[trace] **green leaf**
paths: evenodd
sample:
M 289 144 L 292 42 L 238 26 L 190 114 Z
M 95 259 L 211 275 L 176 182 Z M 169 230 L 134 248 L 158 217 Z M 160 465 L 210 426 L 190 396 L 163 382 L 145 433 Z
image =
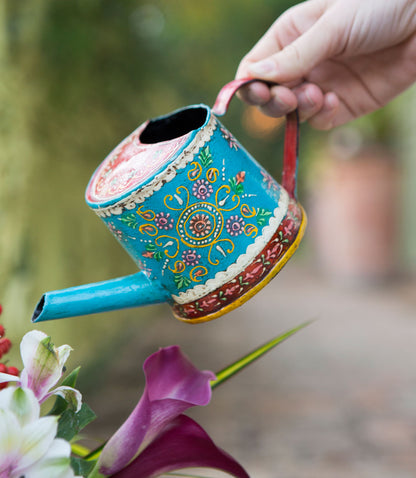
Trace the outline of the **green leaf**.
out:
M 77 435 L 82 429 L 96 418 L 95 414 L 87 404 L 83 403 L 79 412 L 74 412 L 76 411 L 70 409 L 66 409 L 59 418 L 58 425 L 57 437 L 62 438 L 69 441 Z
M 212 162 L 212 155 L 210 151 L 209 146 L 207 146 L 199 152 L 199 159 L 203 167 L 208 167 Z
M 257 212 L 256 219 L 259 226 L 264 226 L 266 223 L 268 219 L 268 217 L 272 215 L 272 212 L 267 210 L 263 208 L 259 208 Z
M 182 275 L 176 274 L 174 277 L 174 281 L 177 288 L 180 289 L 184 287 L 188 287 L 190 285 L 191 281 L 188 277 Z
M 151 243 L 147 243 L 145 247 L 146 250 L 150 252 L 153 252 L 157 250 L 157 248 L 155 244 Z
M 75 369 L 64 378 L 61 385 L 75 388 L 79 373 L 81 367 L 78 367 Z
M 155 258 L 158 262 L 162 260 L 164 256 L 164 253 L 160 251 L 156 251 L 154 254 L 154 260 Z
M 79 476 L 88 477 L 91 472 L 95 466 L 96 462 L 97 461 L 88 461 L 82 458 L 75 457 L 71 457 L 71 466 L 75 474 L 75 475 Z
M 220 371 L 216 375 L 218 379 L 211 381 L 211 388 L 213 389 L 226 381 L 269 351 L 297 332 L 311 323 L 311 321 L 308 321 L 288 331 L 281 335 L 274 338 L 265 344 L 259 347 L 252 352 L 246 355 L 237 361 Z
M 95 463 L 95 465 L 93 469 L 88 476 L 88 478 L 106 478 L 104 477 L 108 475 L 104 475 L 100 473 L 99 472 L 99 468 L 98 463 Z
M 54 404 L 52 408 L 48 413 L 48 415 L 62 415 L 63 412 L 67 409 L 68 405 L 67 401 L 62 397 L 61 396 L 57 396 Z
M 129 227 L 133 228 L 137 228 L 138 226 L 137 216 L 133 213 L 131 213 L 119 218 L 121 222 L 122 222 L 128 226 Z
M 229 179 L 230 188 L 235 194 L 240 195 L 244 192 L 244 187 L 242 183 L 237 183 L 236 177 L 235 179 L 234 177 Z

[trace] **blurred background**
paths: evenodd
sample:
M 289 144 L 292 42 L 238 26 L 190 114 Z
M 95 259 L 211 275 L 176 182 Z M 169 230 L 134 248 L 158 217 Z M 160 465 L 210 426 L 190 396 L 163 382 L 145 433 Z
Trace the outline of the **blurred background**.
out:
M 383 110 L 326 134 L 301 126 L 299 197 L 309 216 L 308 232 L 298 252 L 273 282 L 246 305 L 215 322 L 191 326 L 175 321 L 164 305 L 45 323 L 38 327 L 51 335 L 57 345 L 68 343 L 74 348 L 69 368 L 82 364 L 79 386 L 99 418 L 87 431 L 92 439 L 104 439 L 115 430 L 137 401 L 143 382 L 141 363 L 160 346 L 179 344 L 198 367 L 219 370 L 253 348 L 305 320 L 319 319 L 305 330 L 215 392 L 211 406 L 193 413 L 216 441 L 243 463 L 252 477 L 411 477 L 416 469 L 416 213 L 416 161 L 413 154 L 416 146 L 416 91 L 413 87 Z M 113 147 L 145 120 L 196 102 L 212 105 L 220 88 L 234 77 L 238 63 L 279 14 L 296 2 L 287 0 L 169 1 L 112 0 L 32 1 L 3 0 L 0 5 L 0 301 L 4 310 L 1 321 L 16 344 L 10 360 L 20 366 L 17 344 L 22 334 L 33 328 L 29 319 L 42 292 L 134 273 L 135 265 L 84 202 L 84 192 L 91 174 Z M 281 172 L 283 121 L 266 117 L 234 100 L 223 123 L 279 182 Z

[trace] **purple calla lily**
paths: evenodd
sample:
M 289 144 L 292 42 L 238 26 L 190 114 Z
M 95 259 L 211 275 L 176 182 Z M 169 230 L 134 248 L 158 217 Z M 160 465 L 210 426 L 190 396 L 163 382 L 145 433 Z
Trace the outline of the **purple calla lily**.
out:
M 215 375 L 209 371 L 200 371 L 184 356 L 178 346 L 171 346 L 160 350 L 149 357 L 143 365 L 146 383 L 142 397 L 126 421 L 110 439 L 102 451 L 98 463 L 99 472 L 104 475 L 120 478 L 139 477 L 148 478 L 158 476 L 165 472 L 190 467 L 208 467 L 221 469 L 238 478 L 248 478 L 248 474 L 231 456 L 215 446 L 207 434 L 193 420 L 181 414 L 191 407 L 207 405 L 211 398 L 211 390 L 210 381 L 215 379 Z
M 172 471 L 185 468 L 206 467 L 222 470 L 238 478 L 250 478 L 245 470 L 228 454 L 216 446 L 207 434 L 195 421 L 184 415 L 178 415 L 163 431 L 131 464 L 113 476 L 113 478 L 153 478 Z

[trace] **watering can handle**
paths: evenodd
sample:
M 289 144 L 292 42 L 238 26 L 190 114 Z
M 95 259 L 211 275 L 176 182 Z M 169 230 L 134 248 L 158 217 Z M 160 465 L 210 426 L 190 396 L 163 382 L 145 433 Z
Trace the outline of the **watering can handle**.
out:
M 282 185 L 286 190 L 291 198 L 296 199 L 296 180 L 298 160 L 299 126 L 299 120 L 298 111 L 296 110 L 286 115 L 286 124 L 284 146 L 283 168 L 282 177 Z M 253 81 L 263 81 L 257 79 L 249 78 L 232 81 L 225 85 L 219 92 L 214 105 L 211 111 L 217 116 L 223 116 L 227 112 L 230 101 L 239 88 Z

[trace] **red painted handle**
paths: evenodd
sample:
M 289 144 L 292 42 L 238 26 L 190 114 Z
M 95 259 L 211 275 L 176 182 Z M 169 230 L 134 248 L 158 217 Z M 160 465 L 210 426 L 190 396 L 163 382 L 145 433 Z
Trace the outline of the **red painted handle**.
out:
M 296 200 L 296 182 L 298 159 L 299 129 L 299 119 L 297 109 L 286 116 L 286 124 L 284 146 L 283 168 L 282 177 L 282 185 L 289 194 L 290 197 Z M 227 112 L 230 101 L 240 87 L 254 81 L 263 81 L 251 78 L 246 78 L 232 81 L 225 85 L 219 92 L 214 105 L 211 111 L 217 116 L 223 116 Z

